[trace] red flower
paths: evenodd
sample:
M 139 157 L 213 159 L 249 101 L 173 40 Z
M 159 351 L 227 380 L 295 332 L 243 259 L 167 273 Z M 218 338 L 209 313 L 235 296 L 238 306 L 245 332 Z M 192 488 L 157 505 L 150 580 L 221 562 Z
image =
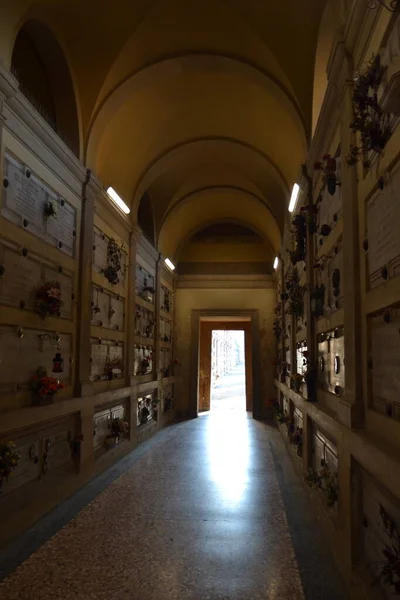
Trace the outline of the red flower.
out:
M 330 154 L 326 154 L 323 156 L 323 160 L 326 161 L 330 160 L 331 159 L 331 155 Z
M 42 396 L 46 395 L 47 394 L 47 390 L 43 387 L 42 386 L 39 390 L 39 394 Z

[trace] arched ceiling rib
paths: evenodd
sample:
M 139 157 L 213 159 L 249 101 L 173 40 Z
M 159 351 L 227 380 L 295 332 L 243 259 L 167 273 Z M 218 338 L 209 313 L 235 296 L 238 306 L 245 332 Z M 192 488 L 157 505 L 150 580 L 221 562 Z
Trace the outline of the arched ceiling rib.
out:
M 195 230 L 212 222 L 241 222 L 259 232 L 265 239 L 269 240 L 273 249 L 277 251 L 280 244 L 280 232 L 275 220 L 266 218 L 266 210 L 257 198 L 245 193 L 231 190 L 205 190 L 193 195 L 190 202 L 181 202 L 172 209 L 165 220 L 159 234 L 158 246 L 162 254 L 176 260 L 179 260 L 178 250 L 187 239 L 192 235 Z
M 311 127 L 314 62 L 319 23 L 326 0 L 288 0 L 284 3 L 251 0 L 104 0 L 100 11 L 96 0 L 14 0 L 8 3 L 0 22 L 0 56 L 9 64 L 13 42 L 20 26 L 28 17 L 43 20 L 53 31 L 65 53 L 75 87 L 79 117 L 86 150 L 86 164 L 96 172 L 105 186 L 112 185 L 131 206 L 134 219 L 141 197 L 148 192 L 160 241 L 174 214 L 175 220 L 185 217 L 189 206 L 198 220 L 193 227 L 213 218 L 240 219 L 261 223 L 274 246 L 284 217 L 290 192 L 306 153 Z
M 168 152 L 150 167 L 141 180 L 134 198 L 133 207 L 136 206 L 145 190 L 149 189 L 157 202 L 154 207 L 156 226 L 159 226 L 168 207 L 192 190 L 211 185 L 236 185 L 247 189 L 262 197 L 274 213 L 281 227 L 289 189 L 282 175 L 271 163 L 268 158 L 250 146 L 227 139 L 198 139 L 182 144 Z

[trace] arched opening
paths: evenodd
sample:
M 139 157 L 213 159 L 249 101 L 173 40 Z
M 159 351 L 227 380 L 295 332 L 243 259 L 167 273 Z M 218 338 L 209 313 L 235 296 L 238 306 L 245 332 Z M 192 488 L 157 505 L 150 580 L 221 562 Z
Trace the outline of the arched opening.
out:
M 312 134 L 314 134 L 318 121 L 328 84 L 327 70 L 329 58 L 331 52 L 335 34 L 335 16 L 331 6 L 326 5 L 321 21 L 319 31 L 315 62 L 314 75 L 313 104 Z
M 139 204 L 138 213 L 137 217 L 138 223 L 143 233 L 148 240 L 154 247 L 155 242 L 154 220 L 150 194 L 146 193 L 142 197 Z
M 75 154 L 79 156 L 80 150 L 78 116 L 75 95 L 72 81 L 68 66 L 62 50 L 60 46 L 50 29 L 43 23 L 33 20 L 26 22 L 17 35 L 12 56 L 12 70 L 19 82 L 21 91 L 36 109 Z

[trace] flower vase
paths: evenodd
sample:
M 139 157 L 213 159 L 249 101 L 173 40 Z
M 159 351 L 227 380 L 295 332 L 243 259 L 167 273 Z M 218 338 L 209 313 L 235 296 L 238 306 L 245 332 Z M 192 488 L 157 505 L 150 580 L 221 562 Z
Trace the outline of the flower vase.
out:
M 293 388 L 296 393 L 299 393 L 301 388 L 302 382 L 297 380 L 294 380 L 293 383 Z
M 119 444 L 119 437 L 117 436 L 114 436 L 106 438 L 105 443 L 106 446 L 109 450 Z
M 33 398 L 33 405 L 36 406 L 43 406 L 50 405 L 54 403 L 54 398 L 55 394 L 51 393 L 50 393 L 43 395 L 38 393 L 34 393 Z

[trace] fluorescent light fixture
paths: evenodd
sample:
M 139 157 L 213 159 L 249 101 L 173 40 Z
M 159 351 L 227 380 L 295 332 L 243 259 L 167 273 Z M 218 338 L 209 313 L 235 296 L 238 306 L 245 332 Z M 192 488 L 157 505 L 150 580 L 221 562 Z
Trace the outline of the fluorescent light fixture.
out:
M 278 256 L 276 256 L 274 261 L 273 268 L 276 270 L 278 268 L 279 262 Z
M 166 258 L 165 260 L 165 264 L 173 271 L 175 270 L 175 266 L 169 258 Z
M 288 212 L 293 212 L 295 209 L 300 189 L 299 185 L 296 182 L 293 187 L 292 193 L 288 209 L 290 211 Z
M 107 192 L 109 196 L 125 214 L 129 214 L 130 213 L 130 209 L 112 187 L 108 187 Z

